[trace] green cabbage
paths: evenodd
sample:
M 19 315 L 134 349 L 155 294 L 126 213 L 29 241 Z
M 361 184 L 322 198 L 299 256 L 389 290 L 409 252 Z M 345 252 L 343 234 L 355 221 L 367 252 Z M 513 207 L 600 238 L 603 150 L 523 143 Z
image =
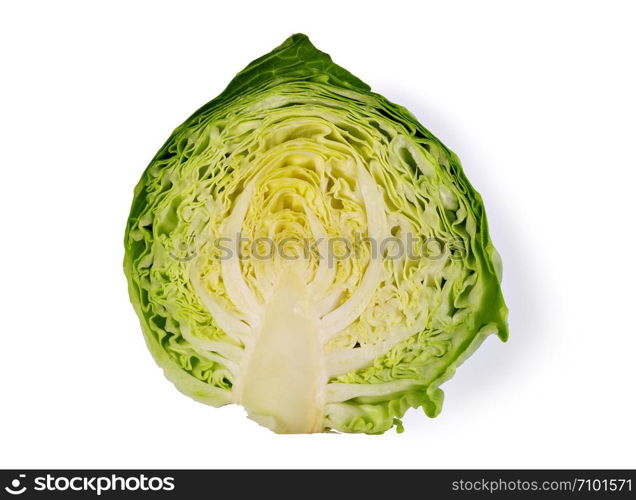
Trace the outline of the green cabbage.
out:
M 402 107 L 390 102 L 314 47 L 305 35 L 297 34 L 241 71 L 218 97 L 206 104 L 176 129 L 148 166 L 136 188 L 125 236 L 125 268 L 131 300 L 139 317 L 147 345 L 169 380 L 184 394 L 215 407 L 232 403 L 243 405 L 251 418 L 279 433 L 344 432 L 381 433 L 396 425 L 409 407 L 421 407 L 430 418 L 440 413 L 444 393 L 438 388 L 490 333 L 507 339 L 506 309 L 500 288 L 501 262 L 490 240 L 482 201 L 463 174 L 458 158 Z

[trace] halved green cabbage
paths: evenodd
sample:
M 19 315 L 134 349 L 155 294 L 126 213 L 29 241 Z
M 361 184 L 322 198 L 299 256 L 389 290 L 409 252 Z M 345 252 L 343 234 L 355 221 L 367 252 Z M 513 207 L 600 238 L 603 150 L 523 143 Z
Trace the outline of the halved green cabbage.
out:
M 149 165 L 136 188 L 125 237 L 125 268 L 131 300 L 140 318 L 147 345 L 167 376 L 183 394 L 214 406 L 236 403 L 244 406 L 252 419 L 280 433 L 322 432 L 332 429 L 344 432 L 382 433 L 396 424 L 409 407 L 422 407 L 431 418 L 440 412 L 444 393 L 438 388 L 490 333 L 507 339 L 506 310 L 500 287 L 500 260 L 490 240 L 482 201 L 462 172 L 458 158 L 403 108 L 390 102 L 314 47 L 305 35 L 297 34 L 241 71 L 221 95 L 197 111 L 173 133 Z M 411 237 L 412 255 L 399 254 Z M 376 242 L 389 242 L 377 251 Z

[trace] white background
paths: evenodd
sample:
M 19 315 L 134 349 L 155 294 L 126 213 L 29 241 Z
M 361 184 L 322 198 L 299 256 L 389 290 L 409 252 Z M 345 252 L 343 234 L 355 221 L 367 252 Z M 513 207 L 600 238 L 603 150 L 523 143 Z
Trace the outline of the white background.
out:
M 373 467 L 635 467 L 636 296 L 634 200 L 635 196 L 636 97 L 634 4 L 629 2 L 402 2 L 294 2 L 242 2 L 6 2 L 0 9 L 1 270 L 0 281 L 0 467 L 329 467 L 344 468 Z M 314 44 L 390 99 L 405 105 L 461 158 L 468 176 L 484 197 L 494 241 L 504 260 L 504 291 L 510 310 L 511 340 L 505 345 L 492 336 L 444 387 L 447 401 L 440 417 L 430 420 L 418 409 L 406 414 L 404 435 L 276 435 L 248 420 L 238 406 L 213 409 L 179 395 L 151 360 L 129 300 L 122 268 L 124 229 L 134 186 L 148 162 L 175 126 L 215 95 L 251 60 L 271 50 L 294 32 L 308 33 Z

